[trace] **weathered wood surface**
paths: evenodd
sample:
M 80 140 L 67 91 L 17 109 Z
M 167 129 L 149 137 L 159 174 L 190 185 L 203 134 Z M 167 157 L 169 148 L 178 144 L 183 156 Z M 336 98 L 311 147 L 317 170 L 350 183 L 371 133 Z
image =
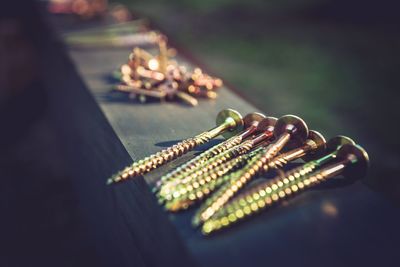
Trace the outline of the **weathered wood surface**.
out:
M 395 209 L 383 198 L 370 190 L 361 182 L 343 187 L 339 184 L 333 183 L 311 190 L 247 222 L 209 238 L 205 238 L 190 226 L 191 211 L 169 216 L 171 221 L 175 225 L 187 247 L 198 262 L 203 266 L 263 266 L 279 264 L 285 266 L 296 264 L 315 266 L 363 265 L 384 264 L 390 265 L 396 254 L 394 246 L 400 235 L 396 225 L 400 222 Z M 191 108 L 178 103 L 156 103 L 142 104 L 127 100 L 126 96 L 117 97 L 110 92 L 109 74 L 126 61 L 129 49 L 109 48 L 111 49 L 71 50 L 70 54 L 83 78 L 119 138 L 134 161 L 172 144 L 181 139 L 192 136 L 213 126 L 216 114 L 223 108 L 234 108 L 244 114 L 258 110 L 226 88 L 221 89 L 218 100 L 213 101 L 201 101 L 197 108 Z M 145 176 L 146 181 L 151 185 L 161 174 L 177 165 L 181 160 L 169 164 L 159 170 Z M 129 181 L 117 187 L 127 187 L 136 182 Z M 273 111 L 265 110 L 266 114 L 278 116 Z

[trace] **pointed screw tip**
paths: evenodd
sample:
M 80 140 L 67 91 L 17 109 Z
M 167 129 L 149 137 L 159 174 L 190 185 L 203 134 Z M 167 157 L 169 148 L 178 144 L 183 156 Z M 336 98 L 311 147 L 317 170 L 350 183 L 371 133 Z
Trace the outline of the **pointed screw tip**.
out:
M 192 222 L 192 226 L 193 228 L 197 228 L 200 227 L 201 223 L 201 221 L 197 216 L 193 218 Z

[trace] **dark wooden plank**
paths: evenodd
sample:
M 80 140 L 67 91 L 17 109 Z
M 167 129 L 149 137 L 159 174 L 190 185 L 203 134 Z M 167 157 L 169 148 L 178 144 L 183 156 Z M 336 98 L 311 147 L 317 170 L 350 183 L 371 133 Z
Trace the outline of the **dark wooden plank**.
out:
M 22 93 L 15 92 L 16 96 L 1 107 L 1 117 L 8 123 L 1 135 L 4 145 L 1 155 L 2 177 L 2 203 L 6 203 L 4 210 L 4 241 L 7 245 L 1 260 L 3 266 L 163 266 L 180 265 L 189 266 L 194 264 L 172 225 L 161 211 L 142 177 L 124 186 L 108 187 L 105 183 L 107 177 L 131 161 L 130 157 L 76 72 L 62 46 L 42 20 L 36 5 L 29 1 L 16 2 L 12 6 L 14 12 L 5 18 L 15 20 L 23 30 L 20 35 L 26 37 L 37 61 L 24 64 L 34 64 L 38 75 Z M 26 11 L 20 11 L 20 6 L 24 6 Z
M 252 266 L 278 265 L 308 264 L 312 266 L 364 265 L 368 266 L 381 263 L 390 265 L 396 254 L 395 244 L 400 236 L 396 226 L 400 222 L 398 216 L 393 216 L 397 211 L 387 200 L 369 190 L 363 183 L 359 182 L 349 186 L 334 184 L 320 187 L 291 200 L 278 208 L 211 238 L 205 238 L 190 226 L 191 211 L 169 216 L 196 260 L 203 266 L 242 266 L 248 263 Z M 191 136 L 213 126 L 214 118 L 218 111 L 227 107 L 236 109 L 243 113 L 258 111 L 255 107 L 246 102 L 225 87 L 220 92 L 220 97 L 215 101 L 204 101 L 196 108 L 191 108 L 175 103 L 155 103 L 143 104 L 127 101 L 122 98 L 117 99 L 112 97 L 106 77 L 121 64 L 125 62 L 129 49 L 110 48 L 99 50 L 71 50 L 70 53 L 85 81 L 123 144 L 134 160 L 141 158 L 183 138 Z M 177 162 L 171 164 L 145 176 L 146 181 L 151 185 L 164 172 L 176 166 Z M 279 115 L 270 110 L 266 110 L 267 115 Z

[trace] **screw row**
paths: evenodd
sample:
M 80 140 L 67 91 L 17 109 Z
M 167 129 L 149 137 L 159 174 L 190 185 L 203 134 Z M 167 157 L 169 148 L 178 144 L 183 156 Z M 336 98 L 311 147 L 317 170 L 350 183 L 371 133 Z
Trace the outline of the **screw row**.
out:
M 300 193 L 306 189 L 338 175 L 342 174 L 348 179 L 356 179 L 364 176 L 368 167 L 369 158 L 367 153 L 361 146 L 350 144 L 345 144 L 338 149 L 335 153 L 331 153 L 329 157 L 324 157 L 319 160 L 309 162 L 304 165 L 286 173 L 283 177 L 277 177 L 269 181 L 266 181 L 252 188 L 245 193 L 235 199 L 218 211 L 216 215 L 204 223 L 201 231 L 205 234 L 209 234 L 217 230 L 219 230 L 246 218 L 292 195 Z M 326 165 L 317 170 L 316 169 L 328 161 L 335 159 L 332 163 Z
M 287 115 L 277 119 L 265 117 L 249 127 L 246 123 L 244 130 L 236 136 L 221 143 L 194 158 L 163 177 L 156 187 L 157 196 L 166 209 L 174 212 L 186 209 L 201 201 L 205 200 L 193 217 L 192 223 L 195 227 L 200 226 L 204 235 L 223 228 L 255 213 L 292 194 L 300 192 L 304 189 L 339 174 L 345 169 L 351 169 L 350 165 L 357 161 L 350 155 L 357 154 L 360 158 L 359 162 L 365 162 L 366 156 L 358 151 L 365 151 L 355 145 L 354 141 L 344 136 L 338 136 L 331 139 L 327 142 L 321 134 L 308 128 L 304 121 L 295 115 Z M 273 170 L 277 170 L 280 175 L 272 180 L 262 182 L 255 186 L 246 186 L 252 180 Z M 285 173 L 282 169 L 290 162 L 301 158 L 305 161 L 305 165 Z

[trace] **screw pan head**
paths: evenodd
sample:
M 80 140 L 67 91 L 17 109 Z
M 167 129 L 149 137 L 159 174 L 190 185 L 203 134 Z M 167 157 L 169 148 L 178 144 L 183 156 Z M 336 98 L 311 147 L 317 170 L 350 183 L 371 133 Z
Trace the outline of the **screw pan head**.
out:
M 291 138 L 286 147 L 290 149 L 295 148 L 302 145 L 306 140 L 309 134 L 308 128 L 305 122 L 301 118 L 294 115 L 287 115 L 280 117 L 276 123 L 274 130 L 274 134 L 275 138 L 276 138 L 287 132 L 291 132 Z
M 264 114 L 256 112 L 252 113 L 250 113 L 246 115 L 243 119 L 244 124 L 244 128 L 248 128 L 248 127 L 258 123 L 262 121 L 266 116 Z
M 324 154 L 326 151 L 326 141 L 323 135 L 320 133 L 314 130 L 310 130 L 309 133 L 308 139 L 312 140 L 317 145 L 317 149 L 308 154 L 303 157 L 302 156 L 303 160 L 308 161 L 318 158 L 319 158 L 324 155 Z
M 257 128 L 258 133 L 259 132 L 263 132 L 266 131 L 272 128 L 273 130 L 275 126 L 278 119 L 274 117 L 267 117 L 260 121 Z
M 326 152 L 330 153 L 335 151 L 339 149 L 342 145 L 347 144 L 355 145 L 356 144 L 355 141 L 350 138 L 346 136 L 340 135 L 339 135 L 330 139 L 327 143 L 327 147 Z
M 366 175 L 367 170 L 369 166 L 369 158 L 368 154 L 365 149 L 358 145 L 344 144 L 339 148 L 337 156 L 337 160 L 343 160 L 348 159 L 353 162 L 347 166 L 342 175 L 348 179 L 354 180 L 362 178 Z
M 231 127 L 231 129 L 228 129 L 230 130 L 225 132 L 221 135 L 225 138 L 229 138 L 237 134 L 241 131 L 242 131 L 243 127 L 244 124 L 243 119 L 240 113 L 232 109 L 226 109 L 219 112 L 216 119 L 216 124 L 218 125 L 222 124 L 229 118 L 233 119 L 235 123 L 235 127 Z

